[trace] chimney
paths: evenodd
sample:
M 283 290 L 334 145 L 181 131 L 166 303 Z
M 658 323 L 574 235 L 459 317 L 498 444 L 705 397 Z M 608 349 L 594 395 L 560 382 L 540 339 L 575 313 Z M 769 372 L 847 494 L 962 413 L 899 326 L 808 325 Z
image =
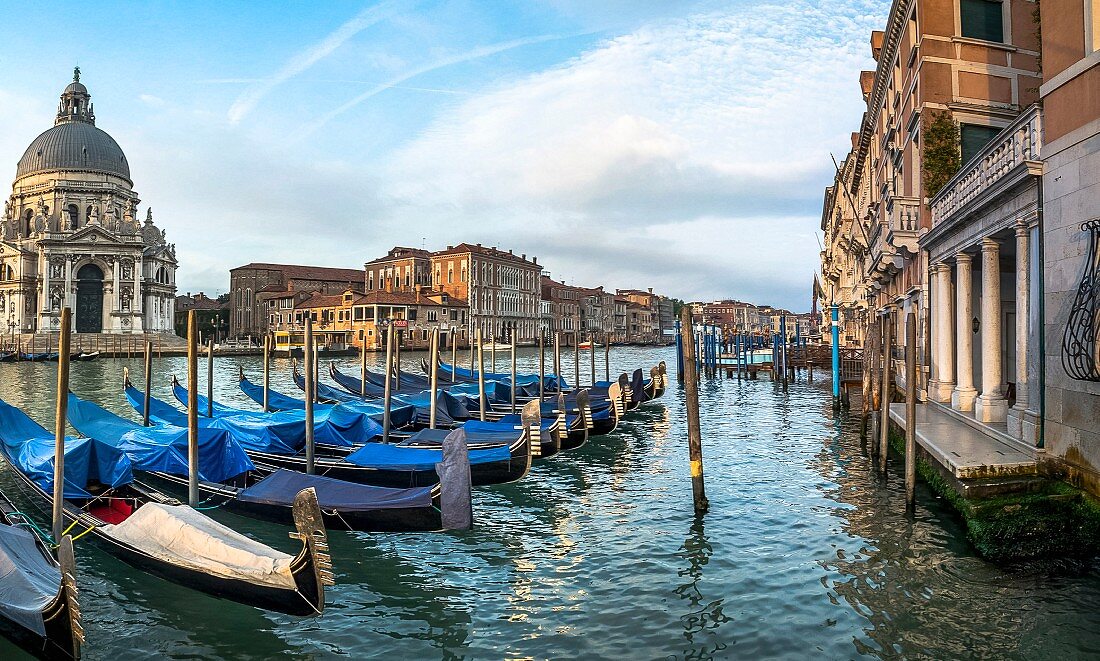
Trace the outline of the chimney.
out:
M 650 287 L 646 289 L 648 289 L 648 293 L 652 294 L 653 293 L 653 289 L 654 288 Z
M 508 250 L 509 255 L 512 255 L 513 254 L 513 250 L 511 249 Z
M 524 253 L 522 254 L 521 255 L 521 259 L 526 260 L 526 254 Z

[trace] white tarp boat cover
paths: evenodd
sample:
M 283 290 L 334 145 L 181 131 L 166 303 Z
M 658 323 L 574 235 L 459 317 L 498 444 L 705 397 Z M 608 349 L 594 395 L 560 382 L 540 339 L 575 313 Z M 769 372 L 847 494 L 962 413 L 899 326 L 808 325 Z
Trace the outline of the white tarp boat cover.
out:
M 0 612 L 7 618 L 42 636 L 46 635 L 42 611 L 57 595 L 61 581 L 60 570 L 45 558 L 37 545 L 32 533 L 12 526 L 0 525 Z
M 221 577 L 240 580 L 276 588 L 295 589 L 296 585 L 290 568 L 292 557 L 245 536 L 184 505 L 167 505 L 156 503 L 146 503 L 120 524 L 102 526 L 101 530 L 107 535 L 171 564 Z

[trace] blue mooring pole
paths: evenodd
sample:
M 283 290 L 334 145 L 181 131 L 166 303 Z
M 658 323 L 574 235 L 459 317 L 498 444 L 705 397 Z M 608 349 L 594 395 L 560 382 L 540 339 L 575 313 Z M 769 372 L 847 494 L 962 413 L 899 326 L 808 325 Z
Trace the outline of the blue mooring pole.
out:
M 834 408 L 839 407 L 840 403 L 840 365 L 839 342 L 840 337 L 839 330 L 839 307 L 836 303 L 830 306 L 831 313 L 832 371 L 833 400 Z
M 680 326 L 681 322 L 678 318 L 675 322 L 675 328 L 676 332 L 675 337 L 677 365 L 677 375 L 678 381 L 682 383 L 684 379 L 684 364 L 683 343 L 680 331 Z

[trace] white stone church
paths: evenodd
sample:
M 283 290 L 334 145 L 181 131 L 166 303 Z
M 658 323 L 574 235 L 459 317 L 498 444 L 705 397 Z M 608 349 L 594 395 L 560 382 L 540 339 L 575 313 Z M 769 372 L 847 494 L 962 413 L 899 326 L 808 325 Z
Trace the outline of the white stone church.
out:
M 63 91 L 54 125 L 32 141 L 18 163 L 15 179 L 0 222 L 0 333 L 57 332 L 63 306 L 72 308 L 75 332 L 124 334 L 173 331 L 176 267 L 175 246 L 166 242 L 165 233 L 153 224 L 151 208 L 146 210 L 144 224 L 138 220 L 139 196 L 134 192 L 127 158 L 113 137 L 95 126 L 94 109 L 77 67 L 72 82 Z

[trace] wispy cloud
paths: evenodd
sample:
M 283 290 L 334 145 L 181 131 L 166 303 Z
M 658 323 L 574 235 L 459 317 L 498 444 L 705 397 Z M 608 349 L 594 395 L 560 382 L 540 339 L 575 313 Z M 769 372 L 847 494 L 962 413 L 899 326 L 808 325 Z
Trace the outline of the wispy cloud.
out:
M 534 44 L 580 36 L 575 35 L 544 35 L 507 41 L 476 48 L 462 53 L 436 60 L 426 65 L 412 69 L 396 77 L 374 87 L 325 114 L 313 122 L 303 127 L 291 141 L 300 141 L 318 130 L 333 119 L 369 99 L 389 89 L 397 88 L 403 83 L 424 74 L 461 63 L 479 59 L 510 50 Z
M 255 82 L 239 96 L 229 109 L 228 116 L 230 122 L 237 123 L 246 117 L 266 95 L 280 85 L 300 74 L 331 54 L 347 41 L 364 30 L 394 15 L 403 8 L 408 7 L 408 3 L 395 0 L 388 0 L 377 5 L 365 9 L 320 41 L 293 56 L 272 76 Z M 240 79 L 213 81 L 220 82 L 245 81 Z

